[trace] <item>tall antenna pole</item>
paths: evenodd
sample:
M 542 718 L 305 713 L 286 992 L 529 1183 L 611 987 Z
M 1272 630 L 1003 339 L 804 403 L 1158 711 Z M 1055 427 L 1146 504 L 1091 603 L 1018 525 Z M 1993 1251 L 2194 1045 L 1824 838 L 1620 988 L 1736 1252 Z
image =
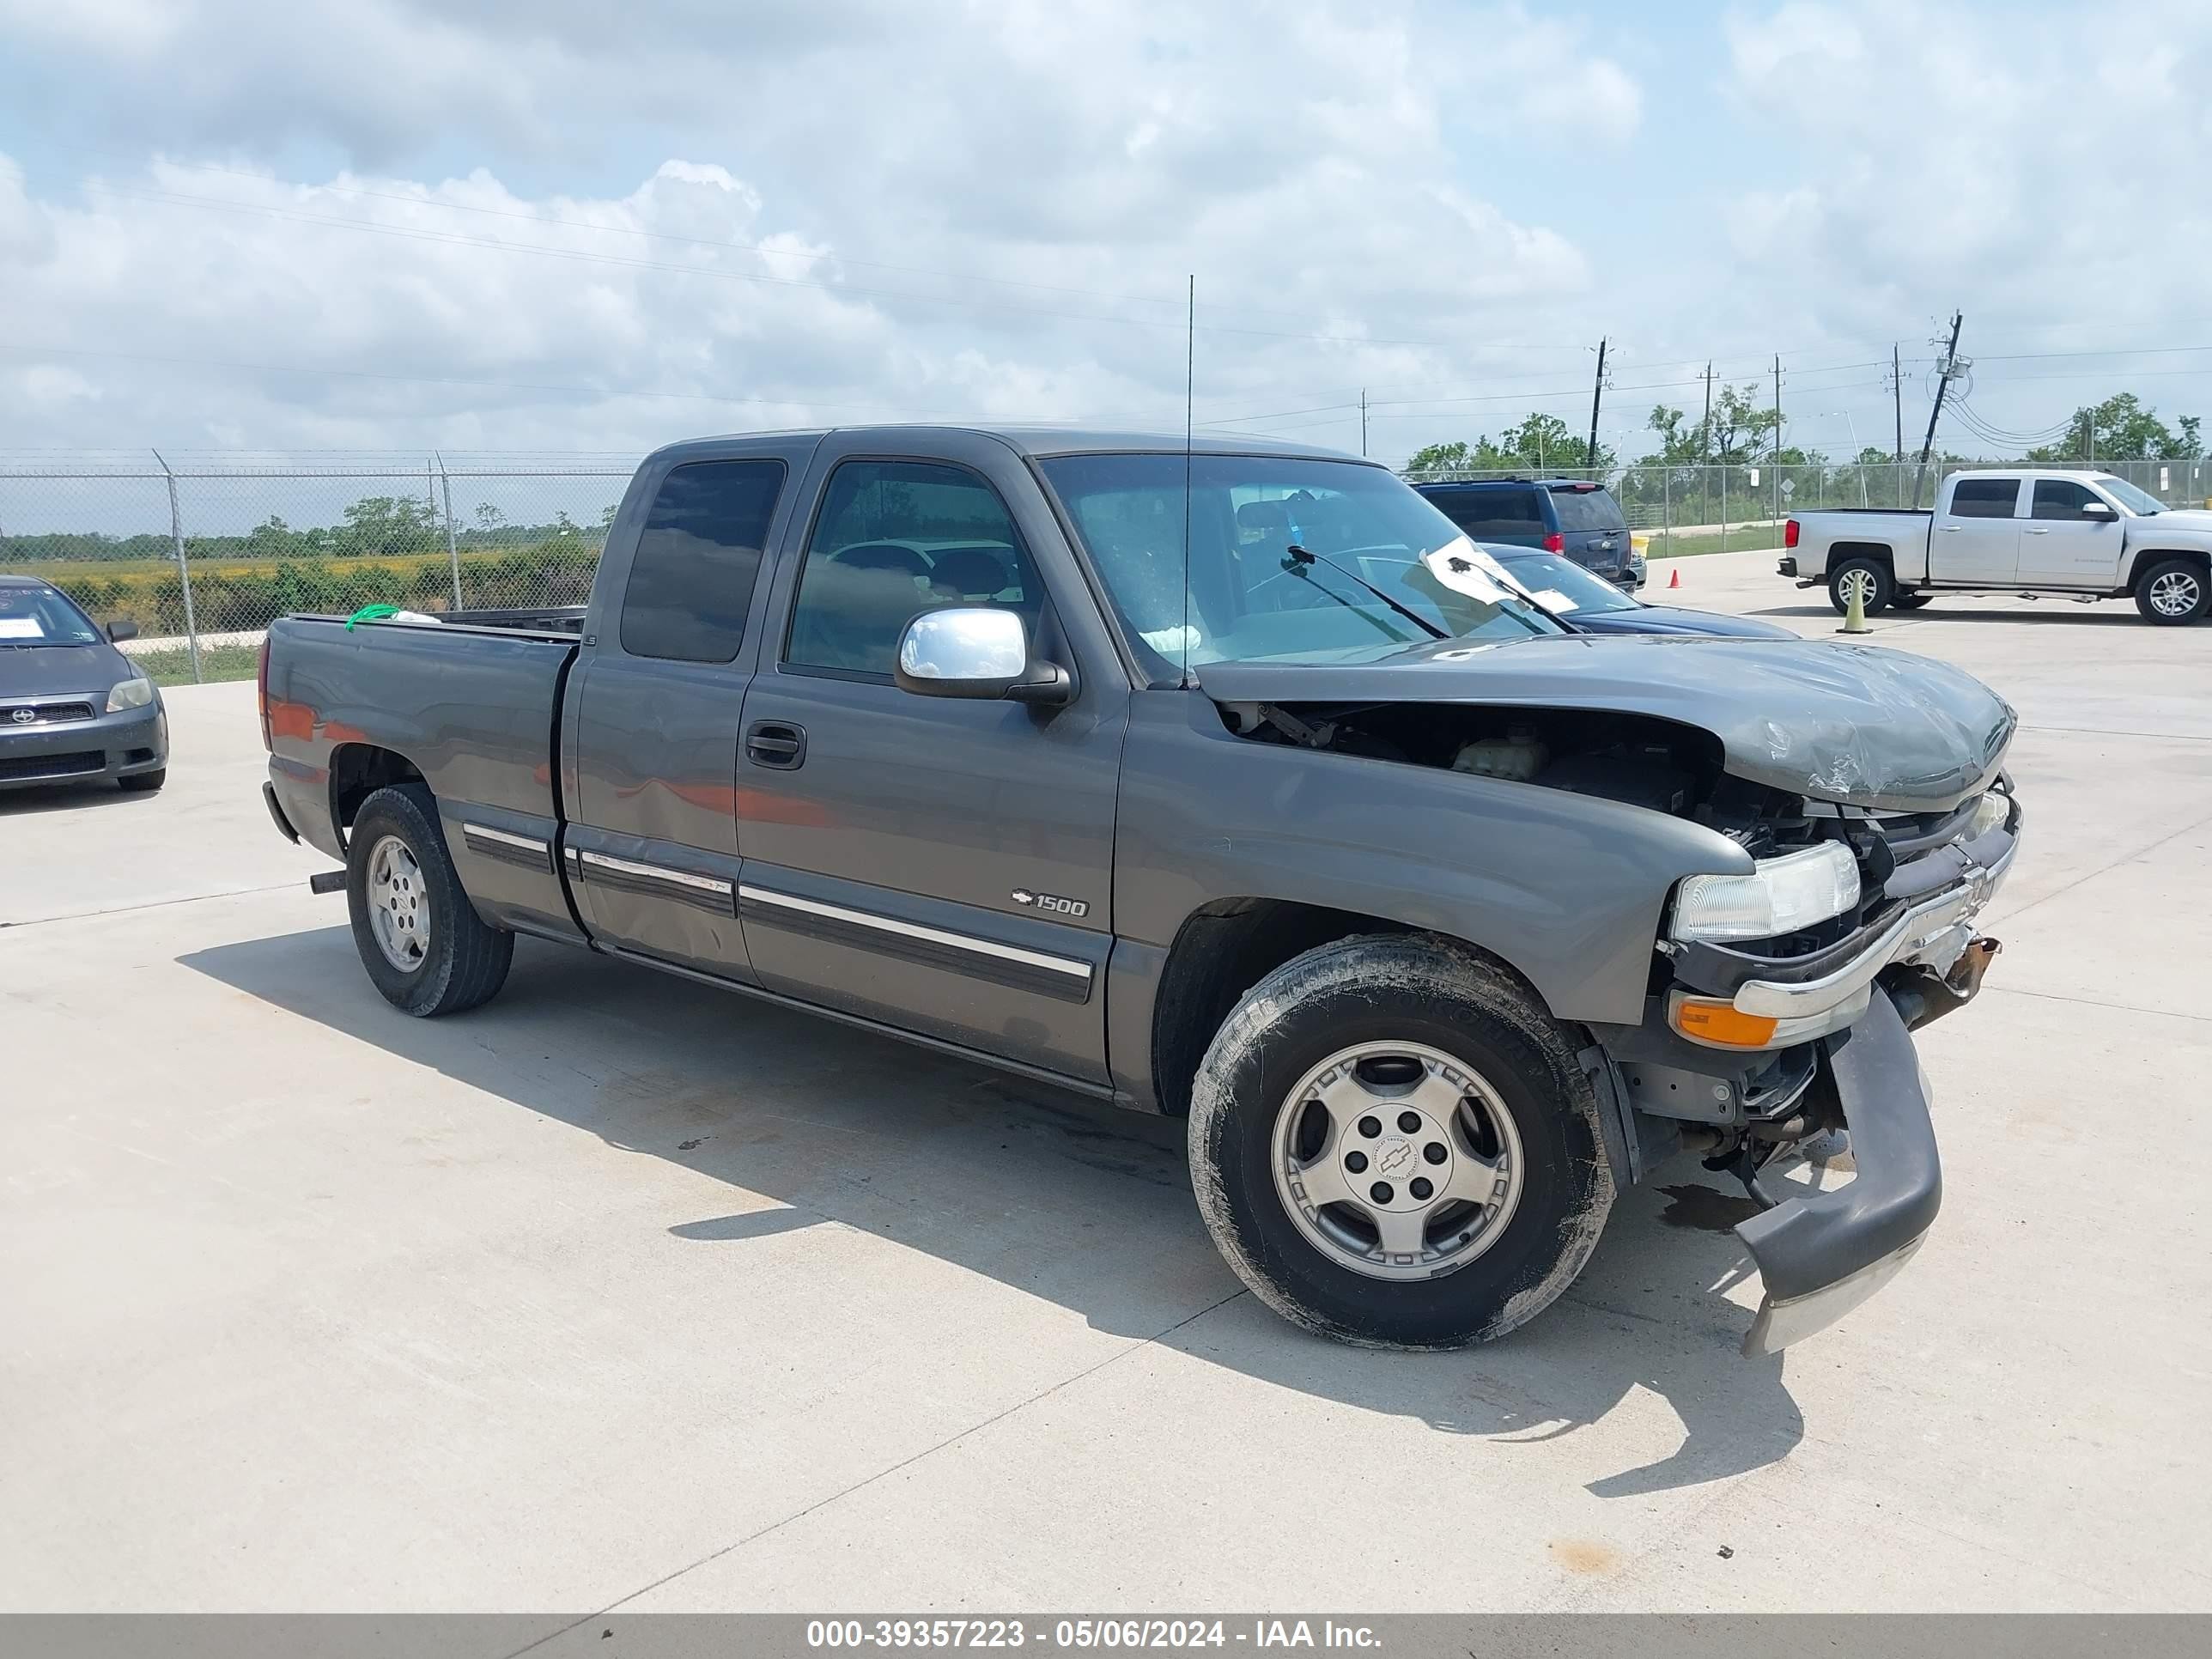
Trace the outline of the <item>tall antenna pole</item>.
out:
M 1939 380 L 1915 478 L 1913 508 L 1917 511 L 1921 489 L 1949 381 L 1955 371 L 1958 343 L 1962 322 L 1962 313 L 1954 311 L 1948 346 L 1939 367 Z
M 1585 465 L 1595 471 L 1596 464 L 1598 424 L 1607 353 L 1607 340 L 1602 337 L 1598 349 L 1597 364 L 1594 385 L 1591 418 Z
M 1188 277 L 1187 309 L 1187 349 L 1185 505 L 1182 541 L 1182 632 L 1181 637 L 1180 682 L 1187 689 L 1189 684 L 1190 631 L 1189 627 L 1190 593 L 1189 590 L 1194 416 L 1194 348 L 1195 277 L 1193 272 Z

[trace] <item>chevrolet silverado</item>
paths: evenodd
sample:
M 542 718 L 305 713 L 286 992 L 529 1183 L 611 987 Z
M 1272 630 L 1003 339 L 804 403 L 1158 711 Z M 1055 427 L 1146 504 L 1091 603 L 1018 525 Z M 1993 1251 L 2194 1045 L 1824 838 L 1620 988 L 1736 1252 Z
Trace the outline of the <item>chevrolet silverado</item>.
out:
M 1269 1305 L 1310 1328 L 1354 1343 L 1444 1348 L 1500 1335 L 1556 1299 L 1588 1261 L 1619 1190 L 1685 1152 L 1734 1173 L 1765 1208 L 1737 1229 L 1765 1282 L 1747 1351 L 1775 1351 L 1856 1306 L 1918 1248 L 1941 1202 L 1937 1151 L 1911 1030 L 1968 1001 L 1996 950 L 1975 920 L 2013 860 L 2021 817 L 2003 766 L 2015 716 L 1976 679 L 1923 658 L 1836 641 L 1575 635 L 1527 600 L 1449 521 L 1383 467 L 1304 447 L 1012 427 L 836 430 L 693 441 L 650 456 L 616 513 L 588 605 L 578 611 L 403 621 L 281 618 L 264 647 L 260 697 L 275 824 L 340 861 L 360 960 L 379 993 L 410 1015 L 458 1013 L 501 988 L 518 933 L 554 940 L 866 1028 L 1137 1109 L 1185 1117 L 1197 1206 L 1228 1264 Z M 1849 1133 L 1856 1178 L 1825 1191 L 1781 1177 L 1779 1159 L 1838 1128 Z

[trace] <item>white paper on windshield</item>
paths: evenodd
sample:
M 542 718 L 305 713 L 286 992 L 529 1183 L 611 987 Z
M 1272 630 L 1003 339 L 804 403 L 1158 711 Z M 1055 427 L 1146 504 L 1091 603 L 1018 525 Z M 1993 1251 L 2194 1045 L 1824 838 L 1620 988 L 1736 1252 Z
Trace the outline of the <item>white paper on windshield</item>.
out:
M 1493 557 L 1462 537 L 1422 556 L 1422 563 L 1443 586 L 1488 604 L 1496 604 L 1510 595 L 1529 599 L 1528 592 Z
M 1577 603 L 1566 595 L 1554 589 L 1535 591 L 1532 597 L 1535 602 L 1547 611 L 1556 614 L 1571 612 L 1578 608 Z
M 39 640 L 46 636 L 39 618 L 35 617 L 0 617 L 0 640 Z

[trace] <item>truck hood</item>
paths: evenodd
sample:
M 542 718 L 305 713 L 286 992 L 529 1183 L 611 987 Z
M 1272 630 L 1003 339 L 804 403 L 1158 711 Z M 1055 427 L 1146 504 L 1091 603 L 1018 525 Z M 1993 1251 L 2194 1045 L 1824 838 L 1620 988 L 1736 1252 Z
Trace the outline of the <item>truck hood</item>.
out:
M 1650 715 L 1708 732 L 1722 744 L 1729 773 L 1808 798 L 1879 810 L 1928 811 L 1948 807 L 1994 778 L 2017 722 L 2014 710 L 1977 679 L 1949 665 L 1900 651 L 1839 642 L 1663 635 L 1565 635 L 1492 646 L 1443 640 L 1365 664 L 1215 663 L 1196 670 L 1203 690 L 1217 701 L 1298 705 L 1440 704 L 1598 711 Z

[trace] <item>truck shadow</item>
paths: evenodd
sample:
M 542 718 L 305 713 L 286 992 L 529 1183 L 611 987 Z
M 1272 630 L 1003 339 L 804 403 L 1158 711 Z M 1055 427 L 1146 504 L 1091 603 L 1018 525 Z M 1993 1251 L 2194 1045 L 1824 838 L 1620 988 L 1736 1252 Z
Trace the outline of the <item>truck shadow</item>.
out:
M 1601 1498 L 1626 1498 L 1723 1479 L 1780 1460 L 1802 1438 L 1804 1424 L 1774 1358 L 1745 1359 L 1736 1350 L 1750 1316 L 1723 1295 L 1748 1266 L 1727 1226 L 1736 1212 L 1718 1179 L 1683 1161 L 1620 1199 L 1592 1263 L 1563 1301 L 1522 1330 L 1475 1352 L 1414 1355 L 1353 1350 L 1303 1334 L 1244 1294 L 1207 1239 L 1189 1193 L 1181 1124 L 1115 1109 L 811 1018 L 578 951 L 524 940 L 501 998 L 475 1014 L 440 1022 L 412 1020 L 387 1007 L 364 981 L 348 930 L 336 927 L 209 948 L 179 961 L 222 983 L 534 1113 L 588 1130 L 615 1148 L 670 1161 L 729 1184 L 727 1208 L 655 1224 L 699 1247 L 702 1272 L 741 1272 L 749 1243 L 798 1229 L 841 1225 L 923 1252 L 1078 1312 L 1097 1328 L 1161 1344 L 1276 1385 L 1506 1445 L 1548 1443 L 1601 1424 L 1640 1391 L 1664 1400 L 1683 1426 L 1680 1447 L 1659 1460 L 1596 1474 L 1586 1488 Z M 1596 1432 L 1582 1462 L 1605 1464 L 1608 1448 L 1650 1437 Z
M 2130 601 L 2113 601 L 2088 605 L 2062 599 L 2000 607 L 1972 607 L 1940 601 L 1914 611 L 1886 611 L 1868 619 L 1876 633 L 1888 627 L 1936 622 L 2024 622 L 2057 625 L 2139 627 L 2148 626 Z M 1842 617 L 1826 602 L 1770 605 L 1742 611 L 1745 616 L 1777 619 L 1825 618 L 1839 629 Z

